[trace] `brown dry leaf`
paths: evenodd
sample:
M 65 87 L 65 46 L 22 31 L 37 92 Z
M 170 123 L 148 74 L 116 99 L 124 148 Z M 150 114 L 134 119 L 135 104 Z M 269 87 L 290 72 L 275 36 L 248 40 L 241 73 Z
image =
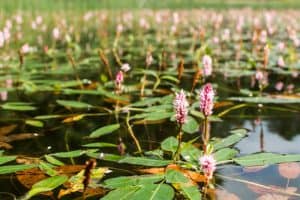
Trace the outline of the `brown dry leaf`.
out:
M 68 195 L 75 192 L 81 192 L 85 191 L 85 195 L 89 194 L 91 196 L 100 195 L 98 194 L 102 194 L 106 191 L 104 189 L 100 188 L 97 185 L 95 188 L 95 185 L 92 180 L 91 183 L 88 183 L 88 187 L 85 187 L 83 183 L 84 179 L 85 179 L 84 170 L 81 170 L 80 172 L 70 178 L 69 181 L 64 184 L 64 185 L 66 189 L 61 189 L 59 192 L 58 198 L 60 198 L 66 195 Z M 91 180 L 96 179 L 97 181 L 103 177 L 105 173 L 106 173 L 110 170 L 107 168 L 98 168 L 96 169 L 92 169 L 91 176 Z
M 8 150 L 13 148 L 13 146 L 7 143 L 3 142 L 0 141 L 0 148 L 3 148 Z
M 16 176 L 18 181 L 25 187 L 29 189 L 33 186 L 32 185 L 39 181 L 43 180 L 43 179 L 47 178 L 47 175 L 42 171 L 38 168 L 32 168 L 27 170 L 16 172 Z
M 34 169 L 30 169 L 22 171 L 16 172 L 16 176 L 18 181 L 27 188 L 31 188 L 33 184 L 39 181 L 48 177 L 43 171 L 38 168 L 32 168 Z M 65 165 L 67 166 L 62 166 L 55 168 L 60 174 L 65 174 L 63 175 L 71 176 L 83 169 L 84 169 L 85 165 Z
M 278 94 L 274 95 L 269 95 L 270 97 L 280 99 L 299 99 L 300 97 L 300 95 L 296 94 Z
M 154 174 L 163 174 L 165 172 L 165 168 L 150 168 L 146 169 L 139 169 L 138 171 L 143 173 Z
M 20 134 L 15 134 L 7 136 L 2 136 L 0 137 L 0 141 L 8 143 L 15 141 L 22 140 L 30 139 L 35 137 L 40 136 L 40 134 L 34 133 L 18 133 Z
M 32 157 L 20 156 L 19 155 L 16 159 L 16 162 L 20 164 L 39 164 L 40 160 L 40 159 Z
M 129 104 L 129 100 L 127 101 L 117 99 L 119 100 L 114 99 L 106 98 L 105 97 L 104 101 L 110 103 L 114 103 L 114 104 L 118 102 L 120 105 L 128 105 Z
M 177 170 L 181 172 L 188 178 L 193 182 L 196 183 L 203 182 L 207 182 L 207 178 L 203 175 L 197 172 L 192 171 L 184 169 L 179 166 L 175 164 L 171 164 L 166 167 L 166 170 L 169 169 Z
M 11 124 L 13 125 L 9 125 L 1 127 L 0 128 L 0 135 L 3 136 L 4 136 L 10 133 L 14 130 L 16 129 L 17 125 L 15 124 Z
M 236 195 L 225 190 L 217 189 L 216 192 L 216 199 L 219 200 L 240 200 L 240 198 Z
M 279 173 L 282 177 L 284 177 L 288 179 L 293 179 L 297 178 L 300 174 L 300 164 L 295 162 L 291 162 L 293 163 L 282 163 L 278 165 L 278 169 Z
M 227 101 L 220 101 L 222 102 L 218 102 L 214 103 L 214 108 L 217 108 L 230 106 L 234 104 L 233 102 Z
M 79 114 L 81 115 L 76 115 L 69 117 L 66 118 L 61 122 L 65 123 L 69 123 L 81 120 L 84 116 L 85 115 Z

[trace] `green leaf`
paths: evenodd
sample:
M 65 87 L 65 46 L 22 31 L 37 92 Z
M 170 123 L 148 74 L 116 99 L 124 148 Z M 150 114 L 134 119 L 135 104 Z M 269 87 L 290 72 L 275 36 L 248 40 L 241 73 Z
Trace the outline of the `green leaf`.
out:
M 103 200 L 129 200 L 132 195 L 138 190 L 140 189 L 140 186 L 125 186 L 127 187 L 122 187 L 112 191 L 107 194 L 107 195 L 100 199 Z
M 130 198 L 132 200 L 142 200 L 140 199 L 147 200 L 172 200 L 174 196 L 174 191 L 172 187 L 166 184 L 145 184 L 140 186 L 142 187 L 134 193 L 132 195 Z
M 285 104 L 300 103 L 300 98 L 291 98 L 277 97 L 267 96 L 265 97 L 232 97 L 227 99 L 229 100 L 241 102 L 254 103 L 272 104 Z
M 151 113 L 147 113 L 144 119 L 144 120 L 149 121 L 154 121 L 158 120 L 167 119 L 173 116 L 175 114 L 172 112 L 153 112 Z
M 49 164 L 45 162 L 40 162 L 39 164 L 39 168 L 43 171 L 50 176 L 53 176 L 58 175 L 58 172 L 51 168 L 53 168 L 53 165 Z
M 71 108 L 86 109 L 84 108 L 88 109 L 93 107 L 92 105 L 82 102 L 74 101 L 60 100 L 55 101 L 60 105 L 64 106 L 65 107 Z
M 24 164 L 22 165 L 9 165 L 1 166 L 0 169 L 0 174 L 6 174 L 13 173 L 15 172 L 24 170 L 33 168 L 37 166 L 38 165 L 32 164 Z
M 79 150 L 73 150 L 75 151 L 64 152 L 60 152 L 52 154 L 50 155 L 57 157 L 65 158 L 78 157 L 85 154 L 86 152 L 87 151 Z
M 54 165 L 61 166 L 63 166 L 65 164 L 55 158 L 49 155 L 45 155 L 45 159 L 50 163 Z
M 161 144 L 161 148 L 165 151 L 169 151 L 173 153 L 175 153 L 177 149 L 178 144 L 178 140 L 173 136 L 166 138 Z
M 258 153 L 256 154 L 248 155 L 240 157 L 233 159 L 237 164 L 244 166 L 257 166 L 274 164 L 286 162 L 296 162 L 300 161 L 300 154 L 284 155 L 272 153 Z
M 235 129 L 237 130 L 233 130 L 229 132 L 233 135 L 231 135 L 225 138 L 220 140 L 213 144 L 213 147 L 215 151 L 220 149 L 223 148 L 228 147 L 236 143 L 242 139 L 243 138 L 247 136 L 248 131 L 245 129 Z
M 31 111 L 36 110 L 36 107 L 33 106 L 32 107 L 30 103 L 22 102 L 9 102 L 4 104 L 3 103 L 2 108 L 6 110 L 22 111 Z
M 151 166 L 165 166 L 171 163 L 173 161 L 169 160 L 161 160 L 153 159 L 142 157 L 133 157 L 129 156 L 120 160 L 119 163 L 124 163 L 136 165 Z
M 169 168 L 166 172 L 165 176 L 167 184 L 168 183 L 187 183 L 189 180 L 184 174 L 177 170 L 170 169 Z
M 181 155 L 186 161 L 198 163 L 198 160 L 199 158 L 202 154 L 202 152 L 192 144 L 190 143 L 184 143 L 181 148 Z
M 98 142 L 96 143 L 91 143 L 83 145 L 81 146 L 86 147 L 100 148 L 107 147 L 117 147 L 117 145 L 116 144 L 108 143 Z
M 105 135 L 109 134 L 120 128 L 120 124 L 114 124 L 106 126 L 105 126 L 98 129 L 92 132 L 89 136 L 91 138 L 97 138 L 102 136 Z
M 106 186 L 113 189 L 116 188 L 128 186 L 133 186 L 146 184 L 155 183 L 161 181 L 164 177 L 164 175 L 157 174 L 155 175 L 149 175 L 131 176 L 124 176 L 113 178 L 108 179 L 104 181 L 105 186 Z
M 23 199 L 23 200 L 27 200 L 34 196 L 43 192 L 51 191 L 58 187 L 64 183 L 68 180 L 68 177 L 66 176 L 54 176 L 49 178 L 48 178 L 38 182 L 33 185 L 31 189 L 25 196 Z
M 184 132 L 191 134 L 192 134 L 198 131 L 199 129 L 199 125 L 197 121 L 192 117 L 189 116 L 187 119 L 187 121 L 183 126 L 183 128 L 182 126 Z
M 183 184 L 180 184 L 180 188 L 182 193 L 186 199 L 193 200 L 201 200 L 202 198 L 202 196 L 200 192 L 198 187 L 194 186 L 187 185 Z
M 221 149 L 214 153 L 214 157 L 217 162 L 228 160 L 234 158 L 238 153 L 238 151 L 234 149 L 230 148 L 224 148 L 222 149 Z
M 86 155 L 93 158 L 107 161 L 118 162 L 123 158 L 123 156 L 117 155 L 116 154 L 102 153 L 91 152 L 87 152 Z
M 16 159 L 16 156 L 1 156 L 0 159 L 0 165 L 4 164 L 5 163 L 9 162 Z
M 35 127 L 43 127 L 44 126 L 43 122 L 36 120 L 27 120 L 24 122 L 28 125 Z

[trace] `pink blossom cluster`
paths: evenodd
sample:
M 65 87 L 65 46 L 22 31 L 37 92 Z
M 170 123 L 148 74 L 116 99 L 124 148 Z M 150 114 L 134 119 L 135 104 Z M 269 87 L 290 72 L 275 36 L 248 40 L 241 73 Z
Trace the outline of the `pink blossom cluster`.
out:
M 209 82 L 202 87 L 200 94 L 200 109 L 201 111 L 206 117 L 212 114 L 213 106 L 214 105 L 213 101 L 215 93 L 214 92 L 212 85 Z
M 174 100 L 173 103 L 174 108 L 176 113 L 175 116 L 177 123 L 181 125 L 185 123 L 187 121 L 188 109 L 188 103 L 186 97 L 186 96 L 183 90 L 181 90 L 178 94 L 177 92 Z
M 212 73 L 212 58 L 208 55 L 204 55 L 202 59 L 203 71 L 203 75 L 206 76 L 210 76 Z
M 216 169 L 216 161 L 212 155 L 203 155 L 203 156 L 199 158 L 199 163 L 201 166 L 201 168 L 207 178 L 210 179 L 213 177 L 213 174 Z
M 115 79 L 115 83 L 118 91 L 119 90 L 120 90 L 122 86 L 122 84 L 124 80 L 124 76 L 122 71 L 120 69 L 116 75 Z
M 0 98 L 2 101 L 6 101 L 8 97 L 8 92 L 7 91 L 4 91 L 0 92 Z M 5 88 L 7 88 L 8 89 L 13 87 L 13 80 L 11 79 L 7 79 L 5 82 Z

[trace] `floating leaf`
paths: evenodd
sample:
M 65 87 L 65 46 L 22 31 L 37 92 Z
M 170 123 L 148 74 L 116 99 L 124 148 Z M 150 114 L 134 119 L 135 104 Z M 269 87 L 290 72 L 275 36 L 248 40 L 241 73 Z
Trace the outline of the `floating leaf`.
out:
M 201 200 L 202 198 L 202 196 L 200 192 L 198 187 L 193 185 L 180 184 L 180 188 L 182 193 L 186 199 L 193 200 Z
M 202 151 L 200 151 L 198 147 L 197 149 L 193 144 L 189 143 L 184 143 L 181 148 L 181 155 L 186 161 L 198 163 L 198 160 L 201 155 L 202 155 Z
M 140 189 L 133 193 L 130 198 L 132 200 L 142 200 L 140 199 L 147 200 L 163 200 L 161 199 L 168 200 L 172 200 L 174 196 L 174 191 L 172 187 L 166 184 L 144 184 L 140 186 Z
M 4 164 L 5 163 L 9 162 L 16 159 L 16 156 L 0 156 L 0 165 Z
M 155 183 L 161 181 L 164 177 L 164 175 L 162 174 L 157 174 L 155 175 L 150 175 L 132 176 L 123 176 L 115 178 L 111 178 L 104 181 L 105 186 L 109 187 L 110 188 L 116 188 L 128 186 L 133 186 L 146 184 Z
M 192 117 L 189 116 L 187 119 L 187 120 L 186 124 L 185 122 L 182 128 L 184 132 L 191 134 L 192 134 L 198 131 L 199 129 L 199 125 L 197 121 Z
M 218 150 L 222 148 L 228 147 L 236 143 L 242 139 L 243 138 L 247 136 L 248 131 L 245 129 L 238 129 L 230 131 L 231 135 L 225 138 L 220 140 L 213 144 L 213 146 L 214 150 Z
M 27 120 L 26 119 L 25 124 L 35 127 L 43 127 L 44 126 L 43 122 L 36 120 Z
M 217 162 L 228 160 L 234 158 L 238 153 L 238 151 L 234 149 L 230 148 L 224 148 L 222 149 L 221 149 L 214 153 L 214 157 Z
M 58 197 L 59 198 L 61 198 L 63 196 L 73 193 L 73 192 L 82 191 L 84 188 L 83 182 L 85 177 L 84 174 L 84 170 L 81 170 L 80 172 L 73 176 L 69 179 L 67 185 L 67 189 L 64 189 L 60 190 Z M 102 179 L 105 173 L 109 172 L 109 169 L 107 168 L 95 168 L 97 169 L 92 169 L 90 176 L 91 180 L 88 187 L 85 192 L 91 188 L 89 187 L 97 187 L 95 183 L 96 180 L 97 182 L 101 179 Z M 98 188 L 97 192 L 103 193 L 103 189 Z
M 105 135 L 109 134 L 120 128 L 120 124 L 111 124 L 113 125 L 108 125 L 100 128 L 92 132 L 89 136 L 91 138 L 97 138 L 102 136 Z
M 45 162 L 40 162 L 39 164 L 39 168 L 43 171 L 50 176 L 54 176 L 59 174 L 58 173 L 57 171 L 53 169 L 53 165 L 50 164 Z
M 267 165 L 279 163 L 288 162 L 295 162 L 300 161 L 300 154 L 284 155 L 272 153 L 258 153 L 256 154 L 248 155 L 240 157 L 233 159 L 237 164 L 244 166 L 252 166 Z
M 153 159 L 142 157 L 133 157 L 129 156 L 120 160 L 119 163 L 124 163 L 136 165 L 151 166 L 165 166 L 172 162 L 173 161 L 167 160 L 161 160 Z
M 83 145 L 81 146 L 86 147 L 100 148 L 107 147 L 117 147 L 117 145 L 116 144 L 108 143 L 99 142 L 97 143 L 91 143 Z
M 274 96 L 268 96 L 264 97 L 231 97 L 227 99 L 229 100 L 241 102 L 254 103 L 271 104 L 285 104 L 300 103 L 300 99 L 299 95 L 297 98 L 291 98 L 279 96 L 280 97 Z
M 178 145 L 178 140 L 174 137 L 173 136 L 166 138 L 161 144 L 161 148 L 166 151 L 172 151 L 170 152 L 175 153 Z
M 65 158 L 78 157 L 85 154 L 86 152 L 87 151 L 79 150 L 73 150 L 75 151 L 64 152 L 60 152 L 52 154 L 50 155 L 57 157 Z
M 136 191 L 140 189 L 140 186 L 126 186 L 117 189 L 110 192 L 105 196 L 100 200 L 115 200 L 117 199 L 120 200 L 126 200 L 131 199 L 131 197 Z
M 68 180 L 68 177 L 66 176 L 54 176 L 49 178 L 48 178 L 41 181 L 33 185 L 30 191 L 29 190 L 23 199 L 23 200 L 27 200 L 36 195 L 44 192 L 51 191 L 58 187 Z
M 61 166 L 63 166 L 65 164 L 55 158 L 49 155 L 45 155 L 45 159 L 50 163 L 54 165 Z
M 167 169 L 165 176 L 167 184 L 168 183 L 188 183 L 189 181 L 189 180 L 184 174 L 177 170 L 171 169 Z
M 33 106 L 32 107 L 30 103 L 22 102 L 9 102 L 4 104 L 3 103 L 2 108 L 6 110 L 22 111 L 31 111 L 36 110 L 36 107 Z
M 93 106 L 89 104 L 82 102 L 74 101 L 60 100 L 55 101 L 60 105 L 64 106 L 65 107 L 71 108 L 86 109 L 92 108 Z
M 24 170 L 33 168 L 37 166 L 38 165 L 32 164 L 25 164 L 23 165 L 9 165 L 1 166 L 0 169 L 0 174 L 6 174 L 13 173 L 15 172 Z

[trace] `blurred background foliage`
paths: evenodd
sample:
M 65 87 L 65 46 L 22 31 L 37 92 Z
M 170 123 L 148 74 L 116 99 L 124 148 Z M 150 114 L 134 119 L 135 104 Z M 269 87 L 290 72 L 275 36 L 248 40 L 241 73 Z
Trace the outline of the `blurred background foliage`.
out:
M 238 8 L 242 8 L 247 7 L 257 9 L 296 9 L 300 8 L 300 0 L 1 0 L 0 5 L 1 11 L 9 12 L 18 10 L 35 11 L 75 10 L 78 11 L 83 11 L 97 9 L 139 9 L 143 8 L 158 9 L 189 9 L 206 8 L 217 9 Z

